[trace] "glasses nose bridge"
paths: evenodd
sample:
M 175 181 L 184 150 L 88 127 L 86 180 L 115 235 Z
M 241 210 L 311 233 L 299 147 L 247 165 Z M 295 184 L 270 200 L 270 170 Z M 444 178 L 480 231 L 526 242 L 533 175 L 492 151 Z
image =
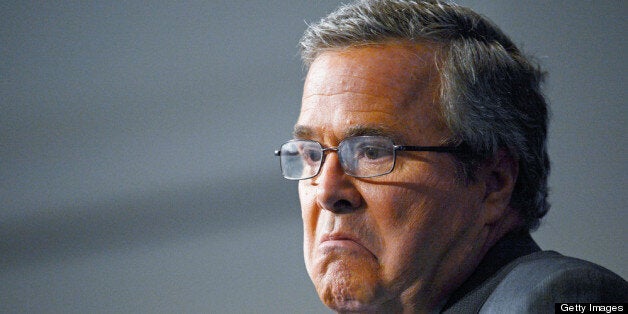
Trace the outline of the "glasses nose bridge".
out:
M 339 146 L 334 146 L 336 147 L 330 147 L 322 148 L 322 157 L 321 162 L 319 168 L 319 172 L 321 171 L 326 160 L 327 154 L 328 156 L 327 152 L 335 152 L 338 154 L 338 158 L 340 163 L 341 168 L 346 172 L 344 168 L 343 164 L 341 160 L 341 157 L 339 153 Z
M 336 147 L 332 147 L 322 148 L 322 154 L 321 167 L 325 160 L 327 155 L 326 153 L 335 151 L 337 154 L 339 151 L 339 149 L 337 145 Z

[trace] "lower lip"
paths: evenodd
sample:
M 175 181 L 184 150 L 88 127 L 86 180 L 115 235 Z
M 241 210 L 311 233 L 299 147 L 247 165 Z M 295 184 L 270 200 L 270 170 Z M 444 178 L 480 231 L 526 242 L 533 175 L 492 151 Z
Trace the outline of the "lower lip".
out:
M 323 242 L 318 247 L 323 250 L 334 250 L 341 249 L 339 250 L 360 251 L 365 251 L 366 249 L 365 247 L 352 240 L 344 239 L 337 240 L 330 240 Z

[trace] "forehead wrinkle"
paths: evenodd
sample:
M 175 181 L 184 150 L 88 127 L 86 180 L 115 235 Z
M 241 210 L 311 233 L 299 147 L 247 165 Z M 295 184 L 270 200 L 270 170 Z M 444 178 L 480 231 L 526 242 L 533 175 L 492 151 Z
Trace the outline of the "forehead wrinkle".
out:
M 321 81 L 334 80 L 333 78 L 337 77 L 340 78 L 340 84 L 329 85 L 321 83 L 314 86 L 314 89 L 323 89 L 327 90 L 341 87 L 344 89 L 350 89 L 355 87 L 358 85 L 364 85 L 360 87 L 370 87 L 367 89 L 371 89 L 374 87 L 383 87 L 403 92 L 404 90 L 401 85 L 409 83 L 401 77 L 396 79 L 392 82 L 390 82 L 391 78 L 387 76 L 387 79 L 383 80 L 376 78 L 367 78 L 362 75 L 342 74 L 332 74 L 324 73 L 324 77 Z M 407 79 L 412 79 L 416 77 L 411 73 L 415 71 L 409 71 Z M 324 92 L 321 94 L 329 94 Z
M 377 98 L 381 98 L 390 100 L 390 98 L 389 97 L 385 97 L 381 95 L 377 95 L 369 93 L 364 92 L 348 91 L 343 91 L 339 92 L 321 93 L 312 93 L 305 96 L 301 99 L 305 100 L 315 96 L 325 96 L 323 97 L 336 96 L 346 94 L 364 95 L 370 97 Z

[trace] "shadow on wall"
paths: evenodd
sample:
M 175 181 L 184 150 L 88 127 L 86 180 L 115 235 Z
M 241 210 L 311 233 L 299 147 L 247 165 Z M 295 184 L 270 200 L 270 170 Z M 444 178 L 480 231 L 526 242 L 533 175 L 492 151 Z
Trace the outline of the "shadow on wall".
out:
M 52 208 L 45 210 L 49 214 L 18 221 L 0 221 L 0 236 L 1 268 L 6 270 L 16 266 L 117 249 L 131 249 L 138 246 L 215 233 L 229 232 L 253 224 L 265 224 L 281 216 L 300 219 L 295 185 L 283 181 L 274 173 L 227 182 L 209 182 L 205 185 L 184 187 L 91 203 L 76 205 L 69 208 Z

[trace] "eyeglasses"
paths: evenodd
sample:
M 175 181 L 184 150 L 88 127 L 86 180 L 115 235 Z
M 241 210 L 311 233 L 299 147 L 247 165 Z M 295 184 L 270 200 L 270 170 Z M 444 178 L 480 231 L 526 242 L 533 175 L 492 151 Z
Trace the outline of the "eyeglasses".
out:
M 325 151 L 336 151 L 343 171 L 348 175 L 359 178 L 367 178 L 380 176 L 390 173 L 394 169 L 397 151 L 424 151 L 450 153 L 460 153 L 463 149 L 459 146 L 405 146 L 395 145 L 391 139 L 381 136 L 357 136 L 344 139 L 337 147 L 324 148 L 319 142 L 308 140 L 291 140 L 282 145 L 280 149 L 275 152 L 275 156 L 280 157 L 280 164 L 283 176 L 290 180 L 301 180 L 315 177 L 320 171 L 325 158 Z

